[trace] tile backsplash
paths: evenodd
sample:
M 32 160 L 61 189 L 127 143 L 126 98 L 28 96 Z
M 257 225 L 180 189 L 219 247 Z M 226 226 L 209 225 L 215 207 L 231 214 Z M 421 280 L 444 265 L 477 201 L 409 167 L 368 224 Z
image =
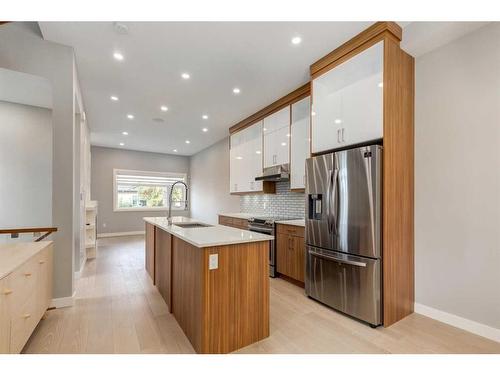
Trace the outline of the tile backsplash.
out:
M 304 193 L 290 192 L 290 181 L 276 182 L 276 194 L 245 195 L 240 197 L 240 211 L 244 213 L 255 213 L 273 216 L 283 216 L 301 218 L 305 217 L 305 197 Z

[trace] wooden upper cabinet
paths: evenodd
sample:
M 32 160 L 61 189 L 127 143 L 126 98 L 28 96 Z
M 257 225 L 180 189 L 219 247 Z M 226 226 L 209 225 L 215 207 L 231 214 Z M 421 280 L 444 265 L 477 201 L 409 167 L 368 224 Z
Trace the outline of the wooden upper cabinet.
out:
M 380 41 L 314 79 L 312 83 L 312 152 L 316 153 L 383 138 L 383 77 L 384 55 L 384 41 Z
M 255 181 L 255 177 L 262 175 L 262 121 L 260 121 L 238 132 L 231 134 L 230 157 L 230 193 L 237 193 L 260 192 L 263 188 L 263 183 L 260 181 Z
M 290 149 L 290 189 L 305 189 L 305 161 L 310 155 L 310 98 L 309 96 L 291 105 L 291 119 L 290 140 L 291 144 Z
M 290 106 L 286 106 L 286 107 L 264 118 L 263 123 L 264 145 L 264 168 L 273 167 L 271 166 L 285 164 L 289 163 L 290 119 Z

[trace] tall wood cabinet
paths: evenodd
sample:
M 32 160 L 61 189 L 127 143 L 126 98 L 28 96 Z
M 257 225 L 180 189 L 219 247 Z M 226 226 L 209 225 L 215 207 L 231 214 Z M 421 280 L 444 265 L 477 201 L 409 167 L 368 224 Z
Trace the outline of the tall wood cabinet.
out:
M 383 247 L 382 256 L 383 272 L 383 317 L 385 326 L 389 326 L 413 312 L 414 302 L 414 84 L 414 59 L 400 48 L 402 30 L 395 22 L 378 22 L 310 66 L 312 82 L 312 152 L 316 153 L 375 140 L 381 140 L 383 147 L 383 221 L 382 225 Z

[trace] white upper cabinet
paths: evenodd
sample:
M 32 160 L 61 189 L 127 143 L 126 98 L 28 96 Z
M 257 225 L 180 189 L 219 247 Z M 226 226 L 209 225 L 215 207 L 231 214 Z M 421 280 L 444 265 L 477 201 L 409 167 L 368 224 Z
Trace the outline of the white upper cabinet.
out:
M 383 41 L 381 41 L 312 81 L 312 152 L 315 153 L 383 138 Z
M 261 176 L 263 167 L 262 156 L 262 148 L 263 144 L 262 135 L 262 121 L 261 121 L 245 129 L 244 132 L 246 132 L 245 153 L 244 157 L 248 160 L 247 164 L 245 165 L 247 169 L 244 173 L 245 177 L 245 184 L 247 191 L 262 191 L 263 187 L 263 181 L 255 181 L 255 177 Z
M 231 135 L 230 140 L 231 144 L 230 151 L 230 192 L 234 193 L 255 192 L 262 191 L 262 182 L 255 181 L 255 177 L 262 175 L 262 121 L 261 121 Z
M 242 169 L 243 171 L 242 141 L 241 132 L 231 134 L 230 139 L 230 191 L 231 193 L 240 191 L 241 187 L 240 176 Z
M 290 189 L 301 189 L 305 188 L 305 161 L 310 155 L 310 138 L 309 134 L 310 128 L 310 97 L 307 97 L 291 105 L 291 135 L 290 139 L 291 145 L 290 166 L 291 170 L 290 177 Z
M 264 147 L 264 168 L 289 163 L 290 119 L 290 106 L 288 106 L 263 119 Z

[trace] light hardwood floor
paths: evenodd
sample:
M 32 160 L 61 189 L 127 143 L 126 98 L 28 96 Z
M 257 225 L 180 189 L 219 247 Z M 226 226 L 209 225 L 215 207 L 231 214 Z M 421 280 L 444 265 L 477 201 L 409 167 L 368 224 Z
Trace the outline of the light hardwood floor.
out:
M 151 282 L 144 269 L 144 236 L 131 236 L 100 239 L 98 257 L 88 262 L 80 278 L 76 282 L 76 306 L 48 311 L 24 348 L 23 353 L 194 353 L 192 347 Z M 271 333 L 269 338 L 241 349 L 238 353 L 500 353 L 500 344 L 441 323 L 417 314 L 412 315 L 390 327 L 373 329 L 305 297 L 301 288 L 280 279 L 271 279 Z

